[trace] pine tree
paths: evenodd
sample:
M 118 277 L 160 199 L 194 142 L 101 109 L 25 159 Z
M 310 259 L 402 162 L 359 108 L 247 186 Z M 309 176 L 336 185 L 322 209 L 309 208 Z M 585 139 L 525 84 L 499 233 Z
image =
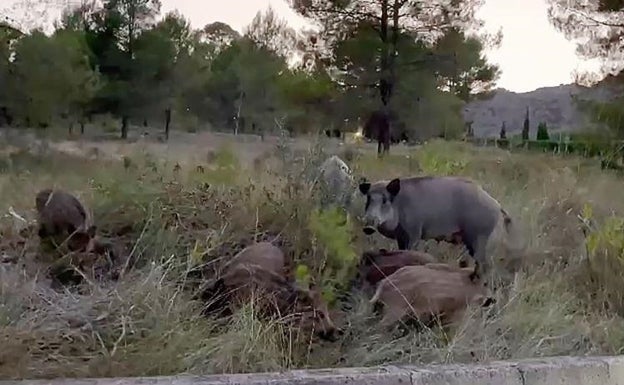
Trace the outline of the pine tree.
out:
M 529 115 L 529 108 L 527 107 L 524 121 L 522 133 L 522 139 L 525 140 L 529 140 L 529 130 L 530 126 Z
M 506 123 L 503 121 L 500 132 L 499 137 L 500 135 L 500 139 L 506 139 Z
M 546 140 L 546 141 L 550 139 L 549 137 L 548 130 L 546 123 L 542 122 L 540 122 L 537 128 L 537 140 Z

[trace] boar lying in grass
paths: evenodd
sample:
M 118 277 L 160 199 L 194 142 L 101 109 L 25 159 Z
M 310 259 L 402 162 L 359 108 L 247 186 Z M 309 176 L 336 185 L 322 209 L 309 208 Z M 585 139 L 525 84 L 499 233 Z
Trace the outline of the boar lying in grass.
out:
M 477 273 L 476 269 L 468 268 L 462 268 L 445 264 L 434 263 L 420 266 L 407 266 L 399 269 L 391 275 L 380 282 L 374 295 L 370 302 L 383 310 L 383 317 L 381 323 L 386 327 L 407 318 L 415 319 L 425 324 L 429 324 L 439 317 L 443 326 L 450 325 L 460 321 L 469 305 L 475 304 L 484 307 L 490 306 L 494 301 L 482 279 Z
M 403 267 L 415 265 L 424 265 L 437 262 L 436 258 L 429 254 L 424 252 L 413 250 L 393 250 L 389 251 L 385 249 L 380 249 L 377 251 L 368 251 L 363 253 L 359 268 L 359 272 L 360 278 L 370 285 L 374 286 L 383 279 Z
M 313 329 L 320 338 L 332 341 L 337 339 L 339 331 L 331 320 L 327 304 L 316 287 L 312 285 L 307 289 L 301 289 L 294 283 L 289 281 L 284 273 L 285 265 L 283 252 L 277 247 L 267 242 L 260 242 L 248 246 L 235 256 L 225 267 L 222 275 L 205 289 L 201 298 L 208 302 L 205 313 L 231 313 L 237 307 L 252 300 L 256 302 L 261 313 L 268 315 L 298 314 L 301 326 L 304 330 Z

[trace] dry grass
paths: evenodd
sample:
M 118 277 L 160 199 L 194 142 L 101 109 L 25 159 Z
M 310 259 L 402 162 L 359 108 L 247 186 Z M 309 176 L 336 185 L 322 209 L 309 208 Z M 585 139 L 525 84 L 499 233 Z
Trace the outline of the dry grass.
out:
M 455 143 L 433 142 L 407 155 L 393 155 L 381 162 L 368 152 L 358 155 L 357 149 L 349 149 L 356 175 L 374 179 L 422 173 L 466 175 L 477 180 L 507 208 L 519 225 L 527 245 L 518 275 L 504 275 L 504 263 L 497 262 L 504 281 L 496 292 L 497 304 L 485 313 L 477 310 L 450 336 L 437 329 L 400 332 L 380 330 L 365 297 L 358 293 L 337 300 L 344 283 L 353 272 L 354 256 L 371 247 L 395 245 L 378 237 L 365 238 L 353 217 L 347 222 L 315 213 L 315 196 L 310 191 L 311 172 L 322 158 L 316 150 L 277 150 L 255 162 L 242 161 L 250 152 L 216 148 L 209 161 L 204 155 L 183 163 L 181 171 L 172 171 L 176 159 L 158 160 L 153 152 L 126 149 L 123 157 L 81 157 L 46 150 L 36 156 L 22 151 L 0 157 L 0 213 L 13 209 L 30 221 L 33 217 L 34 195 L 38 189 L 55 185 L 73 191 L 90 206 L 104 235 L 114 236 L 124 228 L 130 231 L 118 238 L 132 254 L 135 265 L 118 281 L 86 279 L 77 287 L 54 288 L 45 274 L 45 263 L 36 238 L 20 221 L 7 214 L 0 223 L 2 253 L 19 259 L 18 263 L 0 263 L 0 379 L 92 376 L 127 376 L 264 371 L 301 367 L 359 366 L 387 363 L 466 362 L 553 355 L 618 354 L 624 344 L 624 199 L 620 193 L 621 180 L 614 174 L 600 171 L 596 165 L 585 160 L 537 154 L 513 154 L 493 149 L 478 149 Z M 215 271 L 219 260 L 232 255 L 253 239 L 277 237 L 301 280 L 312 276 L 322 284 L 333 303 L 336 321 L 347 333 L 336 343 L 314 341 L 282 320 L 260 320 L 251 303 L 226 321 L 200 317 L 201 303 L 193 299 L 194 289 Z M 448 261 L 457 258 L 462 249 L 443 244 L 427 243 L 428 252 Z M 587 244 L 579 216 L 586 221 Z M 354 214 L 362 209 L 360 201 L 355 203 Z M 195 169 L 200 163 L 206 168 L 203 174 Z M 504 255 L 494 248 L 495 261 Z

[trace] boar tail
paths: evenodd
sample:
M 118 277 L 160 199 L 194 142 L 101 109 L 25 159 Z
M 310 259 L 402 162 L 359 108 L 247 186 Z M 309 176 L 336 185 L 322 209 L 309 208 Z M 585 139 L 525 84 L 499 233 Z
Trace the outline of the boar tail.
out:
M 510 233 L 510 227 L 512 223 L 512 220 L 510 216 L 507 211 L 502 208 L 500 210 L 503 216 L 504 224 L 506 232 Z
M 524 242 L 521 235 L 518 231 L 518 229 L 514 226 L 514 222 L 508 212 L 501 208 L 501 213 L 503 217 L 503 221 L 504 227 L 508 237 L 506 242 L 508 250 L 522 250 L 524 247 Z

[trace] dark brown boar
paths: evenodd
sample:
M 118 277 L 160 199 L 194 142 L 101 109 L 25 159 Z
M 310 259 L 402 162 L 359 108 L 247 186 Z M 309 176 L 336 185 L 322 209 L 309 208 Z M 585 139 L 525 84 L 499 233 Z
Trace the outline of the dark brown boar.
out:
M 93 246 L 91 241 L 95 237 L 96 227 L 92 222 L 91 217 L 83 204 L 73 195 L 65 191 L 58 189 L 45 189 L 36 194 L 35 203 L 39 227 L 38 234 L 40 238 L 51 238 L 59 245 L 66 242 L 68 249 L 72 251 L 87 251 Z
M 201 297 L 209 303 L 204 313 L 226 312 L 231 313 L 242 304 L 253 300 L 257 305 L 258 311 L 266 315 L 274 315 L 297 314 L 300 321 L 300 326 L 306 329 L 314 330 L 315 334 L 324 339 L 333 340 L 337 338 L 338 330 L 331 319 L 327 304 L 322 297 L 319 290 L 313 285 L 306 289 L 302 289 L 285 277 L 285 260 L 283 252 L 277 247 L 267 242 L 260 242 L 247 247 L 235 256 L 226 266 L 221 276 L 211 284 Z
M 424 252 L 413 250 L 393 250 L 389 251 L 385 249 L 380 249 L 377 251 L 368 251 L 363 253 L 362 259 L 360 265 L 360 276 L 369 284 L 373 286 L 386 277 L 392 274 L 399 269 L 406 266 L 419 265 L 424 265 L 437 262 L 436 258 L 429 254 Z
M 233 267 L 237 265 L 256 265 L 263 269 L 278 275 L 283 275 L 285 267 L 285 256 L 281 249 L 268 242 L 257 242 L 243 249 L 237 254 L 227 263 L 226 268 Z

